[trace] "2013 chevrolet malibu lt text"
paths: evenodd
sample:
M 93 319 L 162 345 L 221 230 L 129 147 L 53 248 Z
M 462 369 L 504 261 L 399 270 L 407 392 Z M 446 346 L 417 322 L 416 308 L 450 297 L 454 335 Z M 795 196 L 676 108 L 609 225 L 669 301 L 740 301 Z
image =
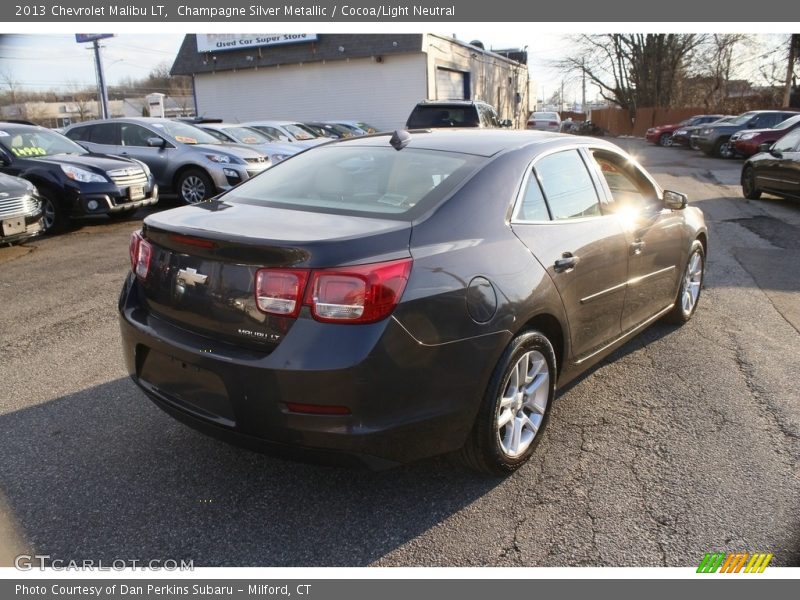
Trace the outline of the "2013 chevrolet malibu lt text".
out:
M 616 146 L 601 140 L 529 131 L 447 130 L 400 132 L 348 139 L 293 156 L 216 199 L 148 216 L 130 241 L 131 267 L 119 301 L 124 352 L 130 376 L 157 405 L 181 421 L 213 435 L 252 447 L 357 457 L 375 468 L 457 450 L 469 466 L 490 473 L 509 473 L 528 460 L 542 434 L 557 389 L 659 318 L 682 324 L 697 310 L 708 242 L 703 214 L 680 193 L 662 190 L 638 164 Z

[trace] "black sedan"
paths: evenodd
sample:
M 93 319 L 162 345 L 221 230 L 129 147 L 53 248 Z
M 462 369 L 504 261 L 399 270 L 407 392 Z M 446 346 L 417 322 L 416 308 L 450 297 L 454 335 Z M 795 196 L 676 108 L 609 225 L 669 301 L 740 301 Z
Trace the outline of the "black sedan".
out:
M 0 122 L 0 172 L 21 177 L 36 184 L 43 202 L 43 226 L 45 232 L 55 233 L 66 228 L 71 217 L 105 214 L 112 217 L 128 214 L 143 206 L 155 204 L 158 199 L 158 190 L 146 165 L 133 159 L 91 153 L 65 136 L 41 127 L 16 123 Z
M 207 433 L 256 448 L 360 458 L 375 468 L 457 450 L 469 466 L 491 473 L 509 473 L 528 460 L 542 434 L 557 389 L 661 317 L 683 324 L 696 312 L 703 278 L 707 241 L 703 215 L 678 192 L 662 191 L 642 168 L 615 145 L 601 140 L 530 131 L 447 130 L 373 135 L 336 142 L 290 158 L 214 200 L 149 216 L 131 242 L 131 267 L 119 301 L 124 356 L 131 377 L 157 405 L 176 418 Z
M 800 127 L 791 131 L 772 145 L 763 144 L 763 151 L 751 157 L 744 163 L 741 176 L 741 184 L 744 197 L 753 200 L 758 199 L 765 192 L 789 199 L 800 199 Z

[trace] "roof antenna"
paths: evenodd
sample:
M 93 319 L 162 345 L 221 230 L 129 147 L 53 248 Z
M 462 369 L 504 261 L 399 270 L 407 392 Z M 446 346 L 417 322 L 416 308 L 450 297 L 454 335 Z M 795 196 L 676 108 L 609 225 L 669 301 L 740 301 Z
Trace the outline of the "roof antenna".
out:
M 390 144 L 395 150 L 399 151 L 406 147 L 411 140 L 411 136 L 409 132 L 405 130 L 395 130 L 390 140 Z

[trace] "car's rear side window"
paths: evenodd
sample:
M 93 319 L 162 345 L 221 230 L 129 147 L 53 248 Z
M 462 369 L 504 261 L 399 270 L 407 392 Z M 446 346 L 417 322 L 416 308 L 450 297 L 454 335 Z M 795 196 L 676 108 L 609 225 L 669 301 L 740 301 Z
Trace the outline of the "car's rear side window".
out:
M 412 218 L 433 206 L 469 176 L 484 158 L 458 153 L 406 148 L 398 152 L 389 146 L 336 146 L 315 148 L 313 152 L 301 153 L 272 167 L 226 194 L 224 200 L 294 209 L 403 219 Z
M 590 174 L 583 160 L 577 150 L 567 150 L 548 155 L 536 162 L 534 169 L 539 182 L 554 220 L 599 216 L 601 214 L 598 195 Z

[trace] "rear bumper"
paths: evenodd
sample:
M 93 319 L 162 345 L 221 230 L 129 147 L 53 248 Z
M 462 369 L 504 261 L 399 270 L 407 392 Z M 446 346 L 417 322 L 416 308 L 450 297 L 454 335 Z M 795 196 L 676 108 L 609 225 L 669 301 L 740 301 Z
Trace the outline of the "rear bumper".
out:
M 485 358 L 507 343 L 503 334 L 433 346 L 420 345 L 392 318 L 369 325 L 322 324 L 301 315 L 278 347 L 270 353 L 259 352 L 194 334 L 145 312 L 137 302 L 138 284 L 129 276 L 120 299 L 120 322 L 126 367 L 133 381 L 161 408 L 184 423 L 219 438 L 257 450 L 294 456 L 355 457 L 372 467 L 403 463 L 456 450 L 463 445 L 474 421 L 488 378 Z M 176 371 L 187 368 L 193 381 L 212 382 L 184 397 L 156 381 L 148 381 L 152 373 Z M 346 415 L 300 414 L 289 410 L 286 403 L 344 406 L 351 411 Z

